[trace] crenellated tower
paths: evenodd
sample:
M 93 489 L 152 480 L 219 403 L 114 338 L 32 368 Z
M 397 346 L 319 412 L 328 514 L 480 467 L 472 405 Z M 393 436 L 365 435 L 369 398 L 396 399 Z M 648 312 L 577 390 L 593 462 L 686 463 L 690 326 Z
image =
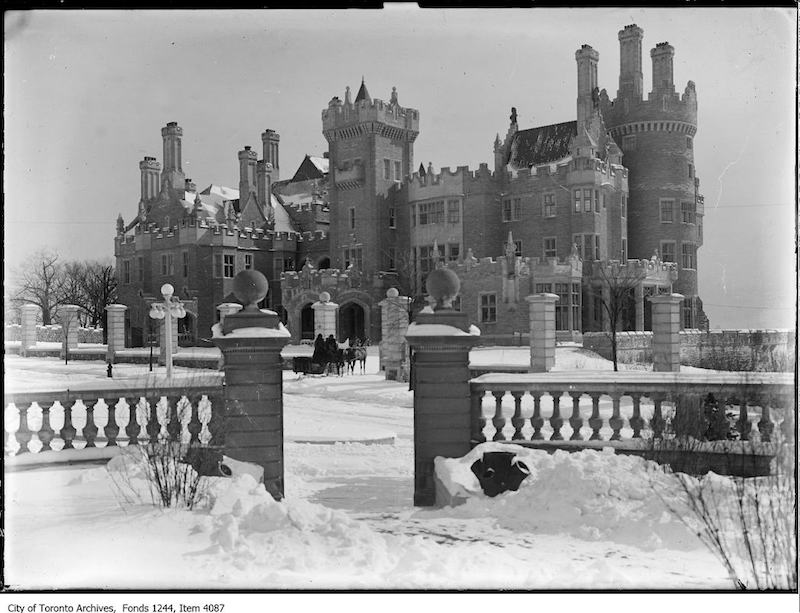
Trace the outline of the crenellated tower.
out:
M 399 184 L 413 172 L 413 144 L 419 132 L 419 112 L 415 109 L 400 106 L 395 87 L 388 103 L 371 97 L 363 80 L 354 101 L 350 98 L 350 87 L 346 89 L 344 102 L 335 96 L 322 113 L 323 133 L 329 145 L 330 254 L 332 267 L 346 269 L 351 263 L 367 275 L 391 268 L 392 256 L 401 247 L 398 232 L 402 232 L 402 224 L 397 221 L 400 205 L 396 200 Z
M 628 249 L 630 258 L 647 259 L 657 252 L 664 261 L 677 263 L 679 273 L 673 290 L 686 296 L 682 320 L 683 327 L 699 327 L 705 317 L 698 294 L 697 273 L 697 252 L 703 241 L 703 199 L 699 192 L 699 181 L 695 171 L 693 142 L 697 129 L 697 100 L 694 82 L 689 81 L 682 95 L 676 92 L 673 77 L 674 48 L 666 42 L 659 43 L 650 52 L 652 64 L 652 88 L 647 97 L 643 98 L 642 51 L 643 30 L 633 23 L 617 33 L 620 44 L 620 71 L 618 95 L 612 102 L 604 90 L 600 94 L 600 104 L 607 129 L 623 151 L 623 163 L 629 170 L 629 194 L 627 215 Z

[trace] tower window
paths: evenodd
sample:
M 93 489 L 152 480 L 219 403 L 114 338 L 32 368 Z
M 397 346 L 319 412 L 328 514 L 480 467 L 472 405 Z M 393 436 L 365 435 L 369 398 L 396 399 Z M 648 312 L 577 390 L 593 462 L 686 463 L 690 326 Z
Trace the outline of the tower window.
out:
M 682 222 L 689 224 L 696 224 L 696 218 L 695 203 L 691 201 L 681 201 L 681 206 Z
M 681 248 L 681 267 L 685 269 L 696 269 L 696 246 L 692 243 L 682 243 Z
M 543 239 L 543 256 L 546 258 L 556 257 L 557 249 L 556 237 L 547 237 Z
M 447 217 L 447 223 L 460 223 L 460 201 L 451 199 L 452 200 L 448 200 Z
M 556 213 L 555 195 L 551 193 L 552 194 L 544 194 L 543 199 L 543 217 L 554 217 Z
M 389 228 L 393 228 L 392 229 L 396 228 L 396 223 L 395 208 L 390 206 L 389 211 Z
M 245 270 L 249 270 L 253 268 L 253 255 L 251 254 L 245 254 L 244 257 L 244 268 Z
M 661 241 L 660 245 L 661 255 L 661 260 L 664 262 L 676 262 L 675 245 L 675 241 Z
M 400 161 L 394 161 L 395 179 L 396 182 L 401 182 L 402 180 L 402 165 Z
M 223 257 L 223 278 L 233 278 L 235 273 L 235 256 L 232 254 L 224 254 Z
M 391 160 L 387 159 L 384 159 L 384 179 L 387 180 L 391 180 Z
M 693 178 L 694 176 L 694 168 L 692 163 L 688 164 L 688 174 L 689 178 Z
M 128 284 L 131 282 L 130 267 L 130 260 L 123 260 L 123 284 Z
M 355 208 L 351 207 L 348 209 L 349 213 L 349 229 L 354 230 L 356 226 Z
M 674 218 L 673 217 L 674 200 L 670 199 L 660 199 L 660 219 L 661 223 L 673 223 Z
M 584 212 L 592 212 L 592 195 L 593 189 L 583 189 L 583 199 L 584 209 L 583 207 Z
M 503 201 L 502 222 L 519 221 L 521 217 L 521 198 L 516 198 L 514 199 L 506 199 Z
M 692 149 L 693 147 L 693 141 L 692 137 L 686 137 L 686 145 L 687 149 Z
M 521 199 L 516 197 L 513 201 L 512 220 L 517 221 L 521 219 Z
M 460 244 L 448 244 L 448 261 L 453 262 L 459 261 L 460 253 Z
M 575 189 L 574 192 L 574 211 L 575 213 L 579 213 L 581 209 L 580 210 L 581 202 L 581 190 L 579 189 Z
M 493 323 L 497 321 L 497 299 L 495 293 L 482 293 L 480 296 L 480 323 Z
M 598 213 L 600 209 L 599 208 L 599 192 L 595 188 L 593 196 L 594 208 L 594 212 Z
M 514 243 L 514 250 L 515 256 L 520 257 L 522 257 L 522 241 L 520 240 L 515 240 Z
M 623 194 L 621 196 L 621 215 L 623 218 L 627 217 L 627 195 Z

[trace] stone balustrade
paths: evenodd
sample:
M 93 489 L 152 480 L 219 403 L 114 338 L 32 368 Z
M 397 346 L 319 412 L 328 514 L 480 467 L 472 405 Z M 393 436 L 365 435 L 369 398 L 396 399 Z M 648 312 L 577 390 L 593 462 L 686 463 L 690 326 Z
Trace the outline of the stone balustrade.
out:
M 207 383 L 191 386 L 127 387 L 16 393 L 5 393 L 5 453 L 16 461 L 25 454 L 97 448 L 104 448 L 113 455 L 118 447 L 150 443 L 161 439 L 193 445 L 221 446 L 224 442 L 223 422 L 226 416 L 220 377 L 211 375 Z

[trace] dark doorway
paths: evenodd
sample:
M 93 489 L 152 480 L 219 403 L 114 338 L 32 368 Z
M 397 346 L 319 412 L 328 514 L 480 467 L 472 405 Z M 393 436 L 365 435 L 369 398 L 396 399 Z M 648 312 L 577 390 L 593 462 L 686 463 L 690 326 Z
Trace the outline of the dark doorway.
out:
M 308 303 L 301 309 L 300 320 L 300 336 L 301 340 L 314 340 L 314 312 L 312 307 L 312 303 Z
M 340 332 L 339 337 L 342 341 L 349 339 L 354 342 L 356 339 L 365 340 L 365 318 L 364 309 L 359 305 L 355 303 L 348 303 L 340 308 Z
M 320 270 L 325 269 L 329 269 L 330 267 L 330 258 L 326 256 L 326 257 L 321 258 L 318 262 L 317 268 Z

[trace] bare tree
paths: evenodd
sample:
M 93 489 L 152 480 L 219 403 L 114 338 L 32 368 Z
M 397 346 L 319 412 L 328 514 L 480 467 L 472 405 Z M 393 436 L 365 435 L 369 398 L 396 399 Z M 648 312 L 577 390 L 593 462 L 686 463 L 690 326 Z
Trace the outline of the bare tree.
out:
M 89 325 L 94 327 L 103 324 L 103 343 L 107 342 L 106 319 L 105 307 L 115 302 L 117 298 L 117 286 L 118 282 L 113 264 L 107 261 L 94 261 L 83 264 L 84 272 L 82 283 L 83 301 L 80 303 L 87 315 Z
M 600 302 L 608 324 L 603 330 L 610 341 L 613 366 L 614 371 L 618 371 L 617 334 L 623 326 L 629 315 L 629 311 L 633 303 L 633 295 L 636 289 L 646 277 L 646 271 L 639 268 L 621 264 L 615 260 L 610 262 L 599 262 L 593 265 L 592 271 L 600 282 L 599 285 L 590 284 L 590 293 L 595 300 Z
M 25 302 L 34 304 L 40 307 L 43 325 L 50 325 L 58 305 L 62 303 L 62 284 L 63 280 L 62 267 L 57 253 L 47 250 L 39 250 L 31 257 L 17 270 L 16 289 L 13 295 L 16 302 L 21 303 Z
M 58 304 L 71 304 L 84 307 L 85 298 L 85 294 L 83 286 L 86 272 L 86 267 L 83 263 L 75 261 L 72 261 L 63 263 L 60 274 L 61 278 L 59 286 L 59 291 Z M 79 312 L 79 322 L 83 314 Z

